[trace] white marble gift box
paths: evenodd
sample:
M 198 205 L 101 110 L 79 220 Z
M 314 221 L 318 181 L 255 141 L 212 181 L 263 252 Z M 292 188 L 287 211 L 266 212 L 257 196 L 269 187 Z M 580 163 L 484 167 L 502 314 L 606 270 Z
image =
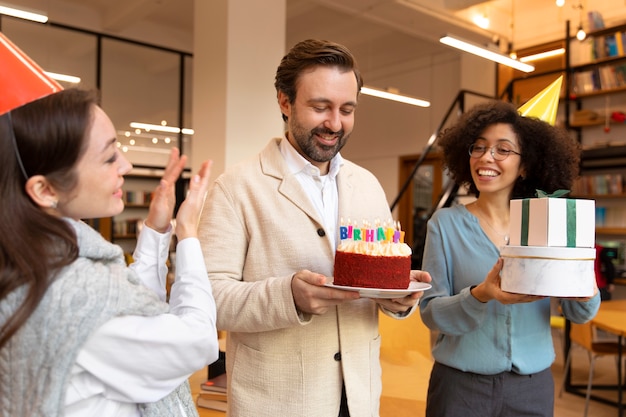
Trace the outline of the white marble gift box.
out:
M 511 246 L 533 246 L 593 248 L 595 244 L 595 200 L 555 198 L 546 197 L 511 200 L 510 205 L 510 223 L 511 227 L 509 235 Z
M 567 248 L 545 247 L 515 246 L 502 246 L 500 253 L 504 262 L 501 274 L 501 289 L 508 292 L 531 295 L 563 297 L 589 297 L 593 295 L 595 287 L 595 279 L 594 262 L 596 253 L 595 248 Z

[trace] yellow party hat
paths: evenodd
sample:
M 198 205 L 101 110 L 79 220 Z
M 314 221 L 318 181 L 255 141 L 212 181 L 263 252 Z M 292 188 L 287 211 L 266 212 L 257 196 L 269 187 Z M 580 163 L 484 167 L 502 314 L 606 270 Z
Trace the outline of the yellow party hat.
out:
M 547 87 L 519 108 L 518 111 L 522 116 L 529 117 L 536 117 L 552 125 L 555 124 L 561 88 L 563 76 L 561 75 L 558 79 L 553 82 Z

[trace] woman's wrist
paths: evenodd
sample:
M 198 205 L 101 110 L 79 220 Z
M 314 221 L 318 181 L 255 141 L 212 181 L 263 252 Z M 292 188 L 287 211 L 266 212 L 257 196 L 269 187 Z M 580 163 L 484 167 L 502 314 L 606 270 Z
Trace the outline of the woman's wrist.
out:
M 480 302 L 482 303 L 486 303 L 488 301 L 482 292 L 482 286 L 480 285 L 472 285 L 469 290 L 471 295 Z

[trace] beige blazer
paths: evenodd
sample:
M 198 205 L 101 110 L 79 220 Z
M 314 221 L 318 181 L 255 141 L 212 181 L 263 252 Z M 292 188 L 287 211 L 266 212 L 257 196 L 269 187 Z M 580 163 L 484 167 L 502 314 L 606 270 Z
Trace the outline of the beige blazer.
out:
M 274 139 L 253 159 L 235 166 L 220 176 L 212 186 L 200 222 L 200 237 L 217 307 L 217 327 L 228 332 L 226 354 L 228 379 L 229 417 L 250 416 L 260 417 L 301 416 L 333 417 L 338 415 L 342 381 L 344 379 L 351 417 L 378 416 L 381 390 L 380 343 L 377 305 L 369 299 L 361 299 L 343 304 L 320 316 L 298 316 L 291 292 L 291 278 L 296 271 L 306 269 L 332 277 L 334 254 L 330 239 L 325 233 L 320 216 L 297 180 L 289 171 L 279 149 L 280 139 Z M 391 216 L 386 198 L 380 184 L 370 172 L 346 160 L 337 178 L 339 194 L 339 219 L 387 220 Z

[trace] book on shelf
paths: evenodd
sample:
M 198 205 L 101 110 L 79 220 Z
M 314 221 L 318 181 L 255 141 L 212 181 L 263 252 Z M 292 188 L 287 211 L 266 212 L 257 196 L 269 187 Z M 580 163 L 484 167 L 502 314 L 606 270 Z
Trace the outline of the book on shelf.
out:
M 602 16 L 598 11 L 592 10 L 588 12 L 588 23 L 589 31 L 593 31 L 603 29 L 605 26 L 604 21 Z
M 587 175 L 579 177 L 574 183 L 572 189 L 572 194 L 581 196 L 590 195 L 594 196 L 599 195 L 623 195 L 626 188 L 625 179 L 622 174 L 616 173 L 618 174 L 609 174 Z
M 120 219 L 114 221 L 114 234 L 117 236 L 127 236 L 136 235 L 138 232 L 138 227 L 139 229 L 138 223 L 144 220 L 137 218 L 131 218 L 129 219 Z
M 607 53 L 606 36 L 598 36 L 593 38 L 593 56 L 594 60 L 606 58 L 608 56 Z
M 201 387 L 201 393 L 205 392 L 209 392 L 226 393 L 227 389 L 227 377 L 225 372 L 221 374 L 209 379 L 201 384 L 200 389 Z
M 616 206 L 609 207 L 597 206 L 595 211 L 596 219 L 596 227 L 624 228 L 626 228 L 626 210 L 622 207 L 614 207 Z
M 626 32 L 621 31 L 617 31 L 615 34 L 615 38 L 616 50 L 617 56 L 623 56 L 625 55 L 625 51 L 624 47 L 626 46 Z
M 593 69 L 578 71 L 574 73 L 571 79 L 571 89 L 576 94 L 582 94 L 625 87 L 626 85 L 626 64 L 606 64 Z
M 606 56 L 611 57 L 613 57 L 618 56 L 616 38 L 616 34 L 605 35 L 605 50 Z
M 198 395 L 206 399 L 222 401 L 227 401 L 227 396 L 226 392 L 219 392 L 201 391 Z
M 573 74 L 571 87 L 573 92 L 577 94 L 581 94 L 588 93 L 592 92 L 598 88 L 596 84 L 597 84 L 594 78 L 594 70 L 586 70 L 584 71 L 576 72 Z
M 572 66 L 582 65 L 589 63 L 593 61 L 593 38 L 588 37 L 582 41 L 575 39 L 570 42 L 570 62 Z
M 212 378 L 210 378 L 200 384 L 201 389 L 196 401 L 198 407 L 200 407 L 222 411 L 226 411 L 227 405 L 227 380 L 226 373 L 222 373 Z
M 198 397 L 195 404 L 199 407 L 226 412 L 227 410 L 227 402 L 225 401 L 212 399 L 204 397 L 202 393 L 198 395 Z
M 154 191 L 144 191 L 128 190 L 124 192 L 124 201 L 129 204 L 142 205 L 149 205 L 153 197 Z

